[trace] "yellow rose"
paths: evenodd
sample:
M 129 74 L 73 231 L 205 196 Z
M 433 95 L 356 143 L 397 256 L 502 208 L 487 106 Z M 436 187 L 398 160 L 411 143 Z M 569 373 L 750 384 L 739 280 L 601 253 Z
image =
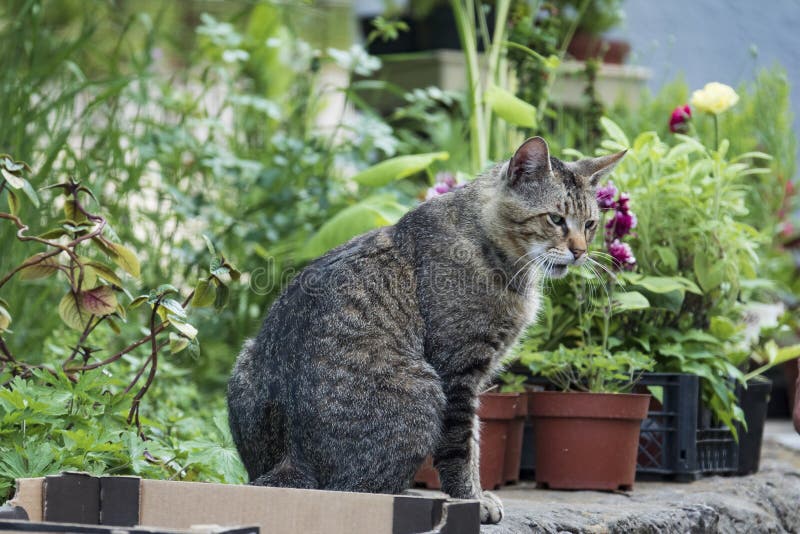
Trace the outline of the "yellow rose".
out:
M 692 106 L 699 110 L 717 115 L 727 110 L 733 106 L 738 102 L 739 98 L 734 89 L 727 85 L 716 82 L 709 82 L 703 89 L 694 91 L 690 102 Z

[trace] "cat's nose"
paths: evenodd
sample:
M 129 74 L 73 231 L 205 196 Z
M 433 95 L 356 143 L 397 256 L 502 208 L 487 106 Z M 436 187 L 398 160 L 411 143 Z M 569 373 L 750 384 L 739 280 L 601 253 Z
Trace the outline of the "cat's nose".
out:
M 583 255 L 586 253 L 586 249 L 576 248 L 569 248 L 572 253 L 576 262 Z

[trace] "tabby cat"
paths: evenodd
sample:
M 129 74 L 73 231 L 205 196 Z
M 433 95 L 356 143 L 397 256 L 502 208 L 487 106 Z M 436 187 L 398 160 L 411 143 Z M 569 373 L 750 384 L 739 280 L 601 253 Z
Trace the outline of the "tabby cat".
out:
M 498 523 L 504 512 L 499 498 L 481 489 L 479 477 L 479 425 L 475 414 L 480 392 L 489 384 L 504 354 L 528 323 L 535 319 L 543 277 L 563 277 L 570 265 L 582 265 L 599 223 L 595 191 L 597 183 L 622 157 L 624 153 L 566 163 L 550 156 L 546 141 L 537 136 L 526 141 L 507 162 L 498 165 L 462 188 L 427 201 L 404 216 L 396 225 L 368 232 L 325 254 L 300 273 L 271 307 L 258 337 L 245 342 L 228 385 L 230 430 L 253 485 L 387 493 L 402 493 L 425 457 L 432 453 L 445 492 L 455 498 L 480 499 L 482 523 Z

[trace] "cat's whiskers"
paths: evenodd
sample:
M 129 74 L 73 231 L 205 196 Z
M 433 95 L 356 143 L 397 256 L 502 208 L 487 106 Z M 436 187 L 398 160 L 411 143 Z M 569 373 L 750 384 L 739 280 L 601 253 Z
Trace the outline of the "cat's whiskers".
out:
M 529 265 L 534 264 L 538 261 L 544 256 L 540 255 L 536 256 L 529 260 L 518 270 L 516 272 L 508 282 L 504 289 L 507 290 L 511 285 L 514 281 L 518 275 L 525 272 Z M 522 256 L 521 258 L 523 258 L 529 254 L 529 253 Z M 527 276 L 524 273 L 523 276 Z M 527 287 L 527 281 L 526 283 L 526 289 Z

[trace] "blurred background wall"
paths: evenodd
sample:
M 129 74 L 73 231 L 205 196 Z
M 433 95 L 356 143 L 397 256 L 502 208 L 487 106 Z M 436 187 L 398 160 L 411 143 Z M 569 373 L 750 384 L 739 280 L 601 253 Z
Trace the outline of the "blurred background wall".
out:
M 754 79 L 759 69 L 781 63 L 786 70 L 792 90 L 792 109 L 800 109 L 800 3 L 796 0 L 771 0 L 767 2 L 744 0 L 673 0 L 660 2 L 649 0 L 625 0 L 622 6 L 625 17 L 623 25 L 611 31 L 612 35 L 630 42 L 632 50 L 630 62 L 650 67 L 653 74 L 648 84 L 655 90 L 682 73 L 691 89 L 701 88 L 708 81 L 717 81 L 734 86 Z M 800 131 L 800 115 L 795 112 L 794 129 Z

